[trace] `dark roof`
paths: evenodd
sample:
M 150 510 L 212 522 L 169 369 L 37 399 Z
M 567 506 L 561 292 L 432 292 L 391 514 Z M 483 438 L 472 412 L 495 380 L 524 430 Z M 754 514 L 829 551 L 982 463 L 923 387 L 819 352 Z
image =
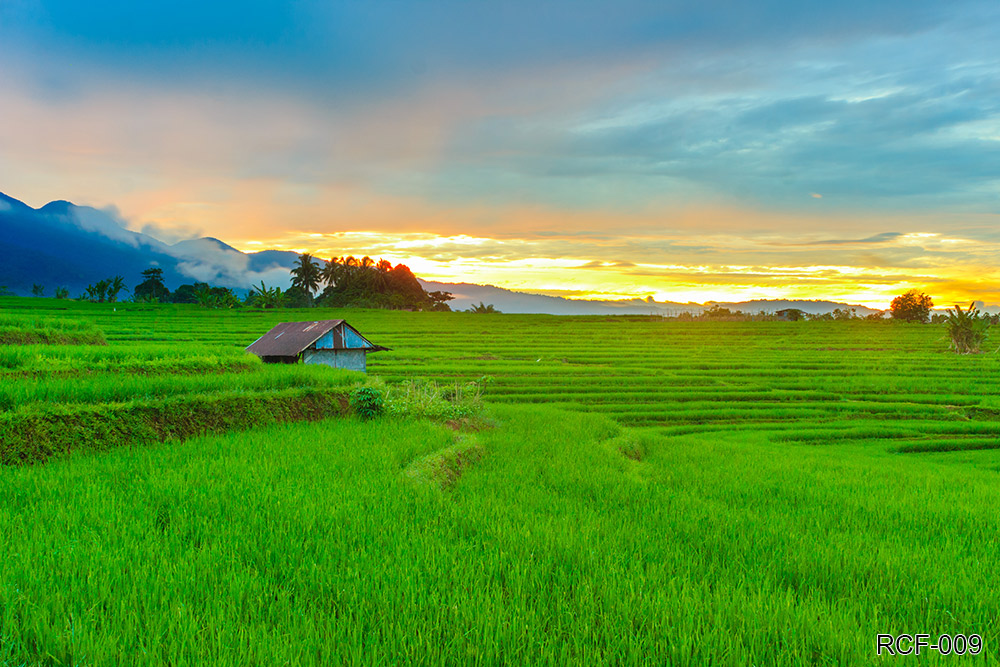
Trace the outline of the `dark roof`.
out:
M 308 348 L 328 332 L 342 325 L 353 331 L 371 347 L 362 348 L 371 351 L 380 351 L 389 349 L 378 345 L 374 345 L 343 320 L 330 320 L 282 323 L 277 325 L 245 349 L 261 357 L 293 357 Z M 343 335 L 334 333 L 334 349 L 346 349 L 343 342 Z
M 295 356 L 307 348 L 329 331 L 341 324 L 344 320 L 322 320 L 320 321 L 280 323 L 248 346 L 246 350 L 262 357 L 267 356 Z

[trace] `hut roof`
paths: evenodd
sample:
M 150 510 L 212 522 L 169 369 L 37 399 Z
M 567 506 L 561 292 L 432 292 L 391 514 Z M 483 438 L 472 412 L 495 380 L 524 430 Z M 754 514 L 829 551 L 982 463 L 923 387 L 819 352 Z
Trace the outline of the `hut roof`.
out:
M 311 346 L 331 330 L 336 330 L 342 325 L 351 330 L 365 343 L 361 346 L 347 346 L 342 333 L 338 336 L 336 331 L 333 337 L 334 343 L 333 349 L 365 349 L 371 351 L 378 351 L 387 349 L 370 342 L 343 320 L 329 320 L 280 323 L 248 346 L 246 350 L 262 357 L 293 357 Z

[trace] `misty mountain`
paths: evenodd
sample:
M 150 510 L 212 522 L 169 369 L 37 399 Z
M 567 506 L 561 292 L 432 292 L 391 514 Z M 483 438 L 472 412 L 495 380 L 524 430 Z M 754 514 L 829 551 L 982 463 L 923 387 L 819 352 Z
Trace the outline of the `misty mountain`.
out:
M 491 304 L 504 313 L 542 313 L 562 315 L 652 315 L 676 316 L 682 313 L 699 314 L 713 305 L 754 314 L 763 311 L 769 313 L 788 308 L 796 308 L 812 314 L 822 314 L 831 312 L 835 309 L 854 308 L 859 316 L 881 311 L 863 306 L 826 301 L 790 300 L 757 300 L 731 303 L 711 302 L 705 304 L 666 302 L 637 299 L 611 301 L 603 300 L 578 300 L 514 291 L 494 286 L 463 283 L 445 283 L 420 280 L 427 291 L 444 291 L 452 293 L 455 298 L 449 303 L 454 310 L 464 310 L 479 303 Z
M 100 210 L 59 200 L 36 209 L 0 192 L 0 284 L 18 294 L 28 294 L 35 283 L 44 285 L 50 296 L 57 286 L 66 286 L 73 295 L 83 290 L 88 284 L 116 275 L 122 275 L 130 288 L 141 281 L 141 272 L 151 267 L 163 268 L 166 285 L 172 290 L 181 284 L 199 281 L 242 290 L 262 280 L 269 285 L 285 287 L 289 284 L 289 270 L 295 260 L 296 253 L 273 250 L 250 254 L 243 253 L 217 239 L 207 238 L 188 240 L 170 246 L 148 235 L 129 230 L 114 210 Z

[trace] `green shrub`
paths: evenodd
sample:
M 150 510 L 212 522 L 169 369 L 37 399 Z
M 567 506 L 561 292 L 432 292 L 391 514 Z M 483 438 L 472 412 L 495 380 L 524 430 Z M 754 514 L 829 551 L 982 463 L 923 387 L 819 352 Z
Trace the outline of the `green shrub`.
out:
M 988 334 L 989 322 L 972 303 L 964 312 L 957 304 L 954 310 L 949 309 L 946 321 L 953 348 L 956 353 L 962 354 L 979 353 Z
M 383 413 L 385 406 L 381 392 L 374 387 L 366 386 L 353 390 L 350 395 L 350 406 L 359 417 L 364 420 L 374 419 Z

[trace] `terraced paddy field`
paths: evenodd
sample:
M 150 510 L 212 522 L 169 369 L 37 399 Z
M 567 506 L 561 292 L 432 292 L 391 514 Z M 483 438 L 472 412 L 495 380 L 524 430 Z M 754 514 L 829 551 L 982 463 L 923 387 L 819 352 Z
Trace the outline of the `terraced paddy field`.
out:
M 998 354 L 953 355 L 941 327 L 854 322 L 674 322 L 653 319 L 347 311 L 207 311 L 196 307 L 86 304 L 0 298 L 0 331 L 45 330 L 48 345 L 23 335 L 0 352 L 0 522 L 0 664 L 749 664 L 995 664 L 999 638 L 1000 411 Z M 278 321 L 343 318 L 389 351 L 369 356 L 369 376 L 314 368 L 262 365 L 241 350 Z M 389 392 L 411 379 L 453 388 L 482 378 L 489 428 L 396 415 L 364 423 L 351 414 L 345 397 L 361 382 Z M 918 659 L 875 655 L 877 633 L 980 635 L 983 651 L 959 658 L 924 650 Z

